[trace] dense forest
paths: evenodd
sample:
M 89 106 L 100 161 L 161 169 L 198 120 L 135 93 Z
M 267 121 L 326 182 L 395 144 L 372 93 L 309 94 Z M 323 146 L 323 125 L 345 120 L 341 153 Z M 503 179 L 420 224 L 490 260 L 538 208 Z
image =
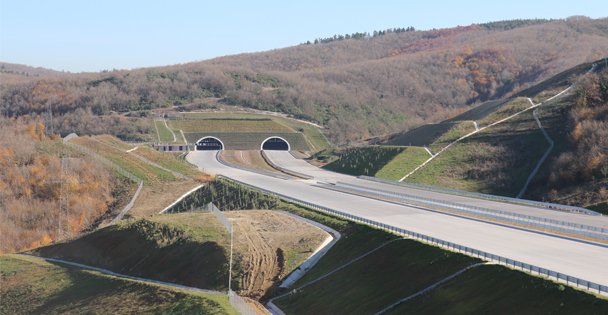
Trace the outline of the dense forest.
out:
M 327 126 L 327 135 L 338 143 L 409 129 L 425 123 L 441 120 L 463 111 L 481 101 L 503 97 L 577 64 L 602 58 L 608 50 L 608 19 L 593 19 L 574 17 L 564 20 L 517 20 L 424 31 L 407 28 L 395 28 L 378 35 L 352 36 L 302 45 L 260 53 L 234 55 L 206 61 L 173 66 L 93 73 L 73 74 L 37 71 L 32 75 L 25 69 L 5 64 L 0 72 L 0 115 L 7 117 L 30 115 L 54 116 L 53 127 L 62 134 L 73 132 L 84 134 L 110 132 L 124 139 L 135 132 L 145 133 L 146 126 L 124 115 L 136 116 L 143 110 L 173 107 L 179 110 L 234 105 L 258 109 L 282 112 Z
M 15 119 L 0 119 L 0 253 L 12 252 L 40 246 L 55 240 L 73 236 L 92 224 L 107 211 L 114 200 L 112 194 L 116 181 L 106 169 L 82 155 L 72 152 L 61 144 L 57 137 L 49 138 L 45 137 L 45 126 L 38 120 L 25 118 Z

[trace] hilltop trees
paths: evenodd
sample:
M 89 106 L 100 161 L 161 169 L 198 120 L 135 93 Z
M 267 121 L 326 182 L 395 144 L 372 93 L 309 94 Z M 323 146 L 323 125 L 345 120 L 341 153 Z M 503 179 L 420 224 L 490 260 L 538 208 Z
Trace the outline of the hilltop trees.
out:
M 336 41 L 346 40 L 351 39 L 361 39 L 381 36 L 393 33 L 415 32 L 415 28 L 412 26 L 410 26 L 406 28 L 389 28 L 385 30 L 377 30 L 373 31 L 372 35 L 366 32 L 357 32 L 350 34 L 339 35 L 337 34 L 331 37 L 323 38 L 318 38 L 314 40 L 313 44 L 323 44 L 330 43 Z M 311 42 L 307 40 L 306 44 L 311 44 Z

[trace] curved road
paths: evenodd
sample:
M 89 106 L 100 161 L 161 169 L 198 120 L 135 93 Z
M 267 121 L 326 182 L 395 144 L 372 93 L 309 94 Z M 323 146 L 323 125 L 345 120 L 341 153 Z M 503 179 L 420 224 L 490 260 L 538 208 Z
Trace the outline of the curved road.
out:
M 586 243 L 472 220 L 428 211 L 419 208 L 389 203 L 382 201 L 333 191 L 313 186 L 318 181 L 352 181 L 357 179 L 353 177 L 322 170 L 294 158 L 287 152 L 268 152 L 275 163 L 292 170 L 314 176 L 315 180 L 280 179 L 226 166 L 218 162 L 216 158 L 217 151 L 193 151 L 186 158 L 207 173 L 224 175 L 254 186 L 292 197 L 313 202 L 321 206 L 348 213 L 458 244 L 552 270 L 603 285 L 608 285 L 608 271 L 605 266 L 608 261 L 608 248 Z M 604 226 L 608 218 L 604 217 L 588 217 L 584 215 L 568 214 L 568 218 L 586 220 L 591 218 L 598 224 Z M 564 214 L 545 209 L 545 215 Z M 475 199 L 469 202 L 490 202 L 488 201 Z M 510 204 L 501 204 L 505 207 L 514 207 Z M 357 185 L 367 181 L 358 180 Z M 381 184 L 373 182 L 373 186 Z M 457 196 L 448 195 L 452 198 Z M 468 199 L 474 198 L 458 197 Z

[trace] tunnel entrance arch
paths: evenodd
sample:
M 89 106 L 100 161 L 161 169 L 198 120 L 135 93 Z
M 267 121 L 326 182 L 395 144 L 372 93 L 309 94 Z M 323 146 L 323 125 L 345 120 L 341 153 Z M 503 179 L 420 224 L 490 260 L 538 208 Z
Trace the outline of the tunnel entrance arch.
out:
M 196 150 L 199 151 L 206 151 L 213 150 L 211 151 L 223 150 L 225 147 L 222 141 L 218 138 L 211 136 L 207 136 L 200 139 L 196 142 Z
M 261 144 L 261 150 L 273 150 L 286 151 L 290 151 L 290 145 L 288 141 L 283 138 L 277 136 L 273 136 L 264 140 Z

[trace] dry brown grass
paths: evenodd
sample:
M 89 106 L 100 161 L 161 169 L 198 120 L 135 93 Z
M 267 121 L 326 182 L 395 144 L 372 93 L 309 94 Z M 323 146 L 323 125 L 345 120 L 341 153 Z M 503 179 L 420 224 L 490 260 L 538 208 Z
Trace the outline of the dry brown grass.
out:
M 169 205 L 186 192 L 200 184 L 199 182 L 182 180 L 180 181 L 157 183 L 146 187 L 145 185 L 136 201 L 134 206 L 130 211 L 130 215 L 137 217 L 155 215 Z

